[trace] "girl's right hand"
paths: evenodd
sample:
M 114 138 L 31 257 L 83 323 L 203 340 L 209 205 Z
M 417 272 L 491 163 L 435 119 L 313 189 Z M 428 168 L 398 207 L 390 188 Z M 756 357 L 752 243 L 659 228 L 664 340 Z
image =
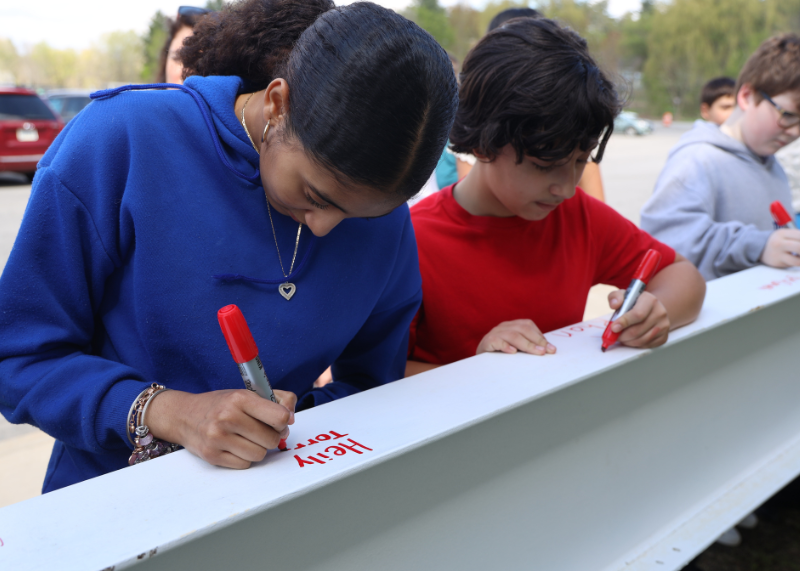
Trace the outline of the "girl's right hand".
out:
M 274 390 L 278 404 L 259 396 L 255 393 L 244 389 L 214 391 L 198 394 L 171 390 L 160 394 L 150 403 L 145 420 L 152 434 L 157 438 L 180 445 L 211 464 L 236 469 L 246 469 L 253 463 L 264 459 L 268 449 L 277 447 L 280 440 L 289 436 L 288 426 L 294 423 L 294 409 L 297 401 L 295 393 Z
M 528 318 L 500 323 L 484 336 L 477 348 L 476 355 L 485 352 L 494 352 L 515 353 L 519 351 L 535 355 L 555 354 L 556 347 L 549 343 L 534 322 Z

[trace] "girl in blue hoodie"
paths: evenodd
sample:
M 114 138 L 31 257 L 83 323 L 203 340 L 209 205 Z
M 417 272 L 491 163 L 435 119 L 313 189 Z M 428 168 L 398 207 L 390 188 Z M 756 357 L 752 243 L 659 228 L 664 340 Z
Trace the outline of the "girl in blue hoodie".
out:
M 42 159 L 19 235 L 0 281 L 0 410 L 11 423 L 30 423 L 57 438 L 44 484 L 45 493 L 128 465 L 139 411 L 147 404 L 144 440 L 181 445 L 214 465 L 245 469 L 287 436 L 295 408 L 308 408 L 403 377 L 409 325 L 422 297 L 416 247 L 405 201 L 423 187 L 444 147 L 457 105 L 456 81 L 446 54 L 427 33 L 397 14 L 367 2 L 335 9 L 329 0 L 245 0 L 200 21 L 180 52 L 188 78 L 183 89 L 124 88 L 101 93 L 63 132 Z M 217 322 L 216 311 L 227 304 L 237 304 L 246 316 L 279 402 L 275 404 L 244 389 Z M 331 362 L 335 382 L 315 390 L 311 384 Z

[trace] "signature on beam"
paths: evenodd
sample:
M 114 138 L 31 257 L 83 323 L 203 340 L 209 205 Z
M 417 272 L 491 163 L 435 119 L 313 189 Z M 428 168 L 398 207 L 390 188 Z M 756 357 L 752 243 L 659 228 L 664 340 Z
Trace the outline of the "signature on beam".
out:
M 771 290 L 777 287 L 784 285 L 792 285 L 796 282 L 800 282 L 800 277 L 792 276 L 791 275 L 779 280 L 774 280 L 768 284 L 762 286 L 758 289 L 767 290 Z

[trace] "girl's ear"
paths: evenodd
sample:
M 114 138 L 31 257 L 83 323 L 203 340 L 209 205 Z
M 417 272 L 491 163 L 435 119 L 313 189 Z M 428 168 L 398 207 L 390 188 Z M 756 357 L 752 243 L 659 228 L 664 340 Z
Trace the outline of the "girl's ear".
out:
M 289 86 L 285 79 L 278 78 L 272 81 L 265 90 L 264 100 L 263 117 L 265 123 L 271 120 L 273 125 L 284 119 L 285 113 L 289 111 Z

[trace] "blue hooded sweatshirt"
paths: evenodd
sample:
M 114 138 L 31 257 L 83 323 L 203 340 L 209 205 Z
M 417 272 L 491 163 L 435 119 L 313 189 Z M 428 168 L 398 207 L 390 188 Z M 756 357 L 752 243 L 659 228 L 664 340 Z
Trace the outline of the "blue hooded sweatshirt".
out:
M 791 214 L 791 195 L 787 177 L 774 156 L 763 158 L 755 154 L 744 144 L 726 135 L 713 123 L 697 121 L 693 129 L 682 136 L 678 144 L 673 148 L 657 181 L 653 195 L 641 210 L 641 228 L 657 239 L 669 245 L 695 265 L 706 280 L 712 280 L 756 265 L 774 228 L 769 207 L 772 202 L 778 199 Z
M 308 408 L 404 377 L 409 326 L 422 297 L 414 233 L 406 205 L 380 219 L 346 219 L 323 238 L 314 238 L 304 226 L 291 280 L 298 288 L 289 302 L 279 295 L 278 284 L 284 281 L 258 172 L 258 158 L 234 112 L 234 99 L 244 86 L 237 76 L 187 79 L 197 98 L 181 90 L 126 91 L 92 103 L 69 124 L 41 161 L 19 234 L 0 281 L 0 411 L 11 423 L 32 423 L 56 439 L 43 488 L 46 492 L 127 466 L 131 448 L 126 435 L 126 418 L 133 399 L 153 382 L 193 393 L 244 387 L 217 321 L 216 311 L 227 304 L 238 304 L 247 320 L 274 388 L 298 394 L 298 409 Z M 272 210 L 275 231 L 287 269 L 295 246 L 298 223 Z M 335 382 L 315 390 L 312 382 L 332 363 Z

